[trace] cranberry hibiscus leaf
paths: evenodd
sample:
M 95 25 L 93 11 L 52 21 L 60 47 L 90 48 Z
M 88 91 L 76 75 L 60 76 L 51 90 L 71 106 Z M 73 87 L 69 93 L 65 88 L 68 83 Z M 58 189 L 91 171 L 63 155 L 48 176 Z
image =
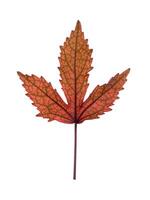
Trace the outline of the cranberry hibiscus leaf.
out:
M 101 115 L 110 110 L 114 102 L 118 98 L 119 91 L 123 89 L 123 86 L 126 81 L 126 78 L 130 70 L 131 69 L 126 69 L 123 73 L 118 73 L 108 81 L 108 83 L 101 85 L 97 85 L 86 100 L 84 100 L 85 95 L 87 91 L 89 84 L 88 82 L 89 72 L 93 67 L 91 66 L 92 62 L 91 53 L 92 55 L 92 49 L 90 49 L 88 44 L 88 40 L 84 38 L 84 34 L 82 31 L 81 24 L 78 20 L 76 24 L 75 30 L 71 32 L 70 37 L 67 37 L 65 42 L 63 46 L 60 46 L 61 51 L 59 59 L 60 65 L 59 70 L 61 79 L 60 80 L 61 86 L 67 100 L 67 103 L 65 103 L 59 94 L 56 89 L 53 88 L 52 84 L 45 80 L 44 77 L 38 77 L 35 75 L 29 75 L 18 72 L 18 74 L 23 83 L 23 85 L 28 94 L 26 94 L 32 101 L 34 106 L 36 106 L 39 111 L 37 116 L 45 118 L 49 121 L 56 120 L 63 123 L 74 124 L 74 160 L 73 175 L 73 179 L 76 179 L 76 171 L 77 149 L 77 125 L 87 120 L 96 119 Z

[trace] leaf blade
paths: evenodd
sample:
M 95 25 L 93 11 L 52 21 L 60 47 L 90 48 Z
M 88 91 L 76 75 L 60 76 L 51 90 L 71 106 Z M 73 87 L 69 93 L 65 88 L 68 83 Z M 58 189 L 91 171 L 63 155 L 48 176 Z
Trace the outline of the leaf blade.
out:
M 80 123 L 84 121 L 85 120 L 99 118 L 99 115 L 105 114 L 103 113 L 111 110 L 110 106 L 112 106 L 114 101 L 118 98 L 119 98 L 118 95 L 119 91 L 123 89 L 123 85 L 124 85 L 126 81 L 126 77 L 127 77 L 130 71 L 129 67 L 128 69 L 121 73 L 122 74 L 117 74 L 113 77 L 110 79 L 108 83 L 101 86 L 96 86 L 92 93 L 91 93 L 87 99 L 83 104 L 82 107 L 78 116 L 78 122 Z
M 49 119 L 49 121 L 56 120 L 65 123 L 72 123 L 72 117 L 68 111 L 67 110 L 67 106 L 55 89 L 53 89 L 52 85 L 46 81 L 43 77 L 40 77 L 40 78 L 34 75 L 28 76 L 30 75 L 24 75 L 23 73 L 19 72 L 17 72 L 19 76 L 23 83 L 23 86 L 27 92 L 27 94 L 26 94 L 33 102 L 32 104 L 37 107 L 37 108 L 40 112 L 40 113 L 36 115 L 38 116 Z
M 64 46 L 61 46 L 61 53 L 59 58 L 60 64 L 60 68 L 59 66 L 61 80 L 60 81 L 63 90 L 67 99 L 69 112 L 73 114 L 74 115 L 74 119 L 76 122 L 76 118 L 78 111 L 79 113 L 80 106 L 83 102 L 84 97 L 88 87 L 88 72 L 92 69 L 91 65 L 92 61 L 91 55 L 92 53 L 92 49 L 89 49 L 88 42 L 84 37 L 84 33 L 82 32 L 82 28 L 80 23 L 78 20 L 74 31 L 72 31 L 69 38 L 68 37 L 64 43 Z

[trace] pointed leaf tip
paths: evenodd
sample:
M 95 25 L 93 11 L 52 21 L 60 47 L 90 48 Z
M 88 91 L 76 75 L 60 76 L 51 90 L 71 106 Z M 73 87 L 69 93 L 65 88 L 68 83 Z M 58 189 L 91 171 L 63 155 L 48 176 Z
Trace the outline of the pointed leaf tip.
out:
M 17 73 L 21 80 L 21 76 L 22 77 L 25 75 L 19 71 L 17 71 Z
M 125 77 L 127 77 L 130 71 L 130 68 L 126 69 L 126 70 L 122 72 L 122 75 Z
M 19 71 L 16 72 L 18 73 L 16 74 L 21 75 L 21 72 Z
M 76 25 L 75 30 L 78 30 L 76 29 L 81 30 L 82 29 L 81 24 L 79 20 L 78 19 Z
M 126 69 L 124 72 L 127 76 L 129 74 L 130 70 L 130 68 Z
M 129 73 L 131 69 L 129 68 L 127 69 L 128 73 Z

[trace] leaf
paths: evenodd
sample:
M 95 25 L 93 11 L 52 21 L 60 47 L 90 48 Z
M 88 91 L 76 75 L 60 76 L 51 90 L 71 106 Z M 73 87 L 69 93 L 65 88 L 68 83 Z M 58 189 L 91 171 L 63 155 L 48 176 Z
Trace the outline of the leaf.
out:
M 124 83 L 126 82 L 126 78 L 130 70 L 129 68 L 122 73 L 120 74 L 116 74 L 113 78 L 112 77 L 108 83 L 101 86 L 97 85 L 93 91 L 89 96 L 85 102 L 83 104 L 78 115 L 78 119 L 80 123 L 84 121 L 85 120 L 99 118 L 98 116 L 104 114 L 104 112 L 110 111 L 111 110 L 110 106 L 114 104 L 113 103 L 115 100 L 119 98 L 118 95 L 119 91 L 124 88 L 123 87 Z
M 52 84 L 47 82 L 42 76 L 40 78 L 34 75 L 29 76 L 22 73 L 18 71 L 18 74 L 23 83 L 23 85 L 27 93 L 26 95 L 33 101 L 32 105 L 36 106 L 39 111 L 38 116 L 49 119 L 47 121 L 57 120 L 57 121 L 70 124 L 71 123 L 75 123 L 75 135 L 74 158 L 74 180 L 76 177 L 76 157 L 77 135 L 77 124 L 81 123 L 86 120 L 95 119 L 106 112 L 112 110 L 110 108 L 118 97 L 119 91 L 123 89 L 123 86 L 126 81 L 126 78 L 130 70 L 129 68 L 120 74 L 117 74 L 108 81 L 108 83 L 101 85 L 97 85 L 88 98 L 84 102 L 84 98 L 89 84 L 88 83 L 89 72 L 93 67 L 91 66 L 92 62 L 91 53 L 92 55 L 92 49 L 89 49 L 88 40 L 84 38 L 84 34 L 82 31 L 81 24 L 78 20 L 74 31 L 71 32 L 70 37 L 66 39 L 63 46 L 60 46 L 61 51 L 59 59 L 60 65 L 59 69 L 61 78 L 60 82 L 66 98 L 67 100 L 67 105 L 63 100 L 56 90 L 52 86 Z
M 88 72 L 92 69 L 91 65 L 92 61 L 91 55 L 92 51 L 88 46 L 87 40 L 84 39 L 84 34 L 81 29 L 81 25 L 79 21 L 78 21 L 76 25 L 75 29 L 76 30 L 71 32 L 70 38 L 67 38 L 63 46 L 59 47 L 61 48 L 61 56 L 59 57 L 60 65 L 60 69 L 59 67 L 60 72 L 61 80 L 60 80 L 62 87 L 63 90 L 67 99 L 69 112 L 71 113 L 74 119 L 74 124 L 77 120 L 77 115 L 80 111 L 80 107 L 82 103 L 88 87 Z
M 30 97 L 30 98 L 33 102 L 33 106 L 34 104 L 40 112 L 40 113 L 36 115 L 44 118 L 48 118 L 50 122 L 51 121 L 55 119 L 55 120 L 66 123 L 71 123 L 72 117 L 68 111 L 67 110 L 67 106 L 55 89 L 53 89 L 52 85 L 46 81 L 43 77 L 38 78 L 37 76 L 33 75 L 31 76 L 22 74 L 21 72 L 18 72 L 18 74 L 20 78 L 23 82 L 24 83 L 23 85 L 25 88 L 27 92 L 27 94 L 26 95 Z

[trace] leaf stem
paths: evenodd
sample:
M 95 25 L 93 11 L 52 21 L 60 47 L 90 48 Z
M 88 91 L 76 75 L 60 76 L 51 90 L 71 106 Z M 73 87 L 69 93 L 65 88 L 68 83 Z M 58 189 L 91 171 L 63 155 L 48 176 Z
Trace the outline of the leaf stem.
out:
M 75 123 L 74 126 L 74 160 L 73 173 L 73 179 L 76 180 L 76 171 L 77 157 L 77 123 Z

